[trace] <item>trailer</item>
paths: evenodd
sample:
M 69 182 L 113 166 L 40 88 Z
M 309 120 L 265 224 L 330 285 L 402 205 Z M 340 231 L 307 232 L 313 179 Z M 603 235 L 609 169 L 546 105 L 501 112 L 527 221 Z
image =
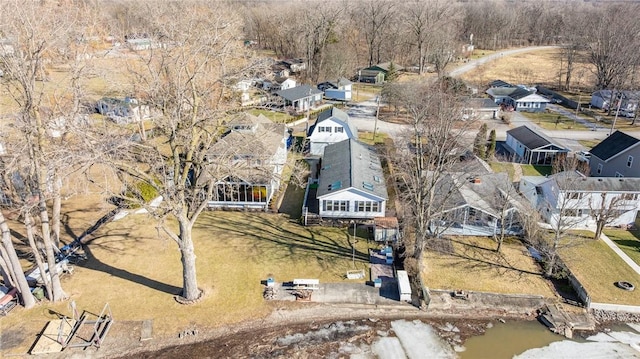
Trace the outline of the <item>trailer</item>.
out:
M 403 270 L 397 270 L 396 275 L 398 284 L 398 288 L 399 296 L 400 301 L 411 302 L 412 300 L 412 291 L 407 272 Z

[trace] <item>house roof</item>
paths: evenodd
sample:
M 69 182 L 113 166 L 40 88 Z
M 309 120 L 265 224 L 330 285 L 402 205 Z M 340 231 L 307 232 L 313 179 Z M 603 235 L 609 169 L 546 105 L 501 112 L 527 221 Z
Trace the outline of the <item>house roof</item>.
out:
M 312 97 L 314 95 L 321 94 L 323 92 L 308 85 L 301 85 L 289 89 L 283 90 L 276 92 L 276 96 L 277 95 L 291 102 L 300 100 L 308 97 Z
M 342 123 L 344 128 L 348 131 L 347 135 L 351 138 L 357 139 L 358 137 L 357 129 L 350 119 L 347 113 L 335 107 L 332 107 L 323 111 L 319 114 L 315 123 L 309 129 L 309 135 L 311 135 L 318 124 L 326 120 L 331 119 L 339 123 Z
M 561 148 L 565 148 L 559 145 L 543 134 L 532 129 L 527 126 L 521 126 L 507 131 L 507 135 L 511 135 L 513 137 L 525 146 L 531 150 L 537 149 L 549 145 L 553 145 Z
M 318 198 L 350 188 L 354 188 L 363 192 L 368 193 L 381 199 L 387 199 L 388 197 L 384 176 L 380 160 L 378 156 L 373 149 L 353 139 L 348 139 L 325 147 L 317 194 Z
M 371 66 L 365 70 L 383 71 L 384 73 L 388 73 L 391 63 L 392 62 L 383 62 L 385 63 L 381 63 Z M 403 70 L 404 68 L 396 63 L 393 63 L 395 70 L 398 71 Z
M 592 97 L 600 97 L 606 100 L 610 99 L 613 91 L 614 98 L 619 94 L 625 99 L 637 100 L 640 99 L 640 91 L 620 91 L 614 90 L 602 89 L 592 93 Z
M 508 177 L 508 174 L 504 172 L 498 173 L 488 173 L 474 176 L 470 176 L 467 172 L 451 172 L 443 174 L 434 188 L 436 195 L 439 200 L 435 208 L 445 212 L 461 207 L 468 206 L 478 209 L 497 217 L 500 211 L 498 208 L 501 204 L 491 200 L 498 197 L 500 192 L 505 193 L 511 193 L 509 200 L 512 208 L 518 206 L 516 193 Z
M 604 161 L 607 161 L 630 148 L 637 145 L 640 141 L 640 140 L 625 133 L 620 131 L 616 131 L 598 144 L 589 151 L 594 156 L 595 156 Z
M 210 147 L 208 151 L 209 156 L 218 163 L 231 163 L 231 166 L 226 166 L 224 170 L 230 175 L 240 178 L 250 183 L 255 183 L 268 181 L 274 165 L 270 160 L 283 145 L 286 126 L 283 124 L 277 124 L 272 122 L 264 116 L 254 116 L 247 113 L 228 122 L 231 128 L 237 125 L 250 125 L 250 129 L 232 130 Z M 256 164 L 257 160 L 261 163 Z
M 506 82 L 498 79 L 499 80 L 495 80 L 489 83 L 489 87 L 491 88 L 510 87 L 515 87 L 509 83 Z
M 321 88 L 332 88 L 337 89 L 343 86 L 353 84 L 351 81 L 343 77 L 342 77 L 335 81 L 325 81 L 321 83 L 319 83 L 317 87 L 320 89 Z
M 561 172 L 549 177 L 554 180 L 555 180 L 561 190 L 568 191 L 601 192 L 640 192 L 640 178 L 627 178 L 605 177 L 589 177 L 573 172 Z
M 475 108 L 480 109 L 486 109 L 495 110 L 499 108 L 499 106 L 492 100 L 488 98 L 469 98 L 466 102 L 465 104 L 466 106 Z

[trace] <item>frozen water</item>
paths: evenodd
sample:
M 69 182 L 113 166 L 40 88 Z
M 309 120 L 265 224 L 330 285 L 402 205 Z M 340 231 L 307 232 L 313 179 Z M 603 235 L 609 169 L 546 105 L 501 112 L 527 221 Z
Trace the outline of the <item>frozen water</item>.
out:
M 402 346 L 398 338 L 392 337 L 383 337 L 376 341 L 372 346 L 373 351 L 378 358 L 383 359 L 402 359 L 407 358 L 404 351 Z
M 548 346 L 542 348 L 530 349 L 521 354 L 513 357 L 519 359 L 537 359 L 541 358 L 550 359 L 571 359 L 575 358 L 586 359 L 619 359 L 640 358 L 640 353 L 636 351 L 628 345 L 622 343 L 602 342 L 594 342 L 580 343 L 569 341 L 561 341 L 552 343 Z
M 402 345 L 406 354 L 409 359 L 429 358 L 438 359 L 443 359 L 456 358 L 456 355 L 451 346 L 440 338 L 438 334 L 431 326 L 418 321 L 409 322 L 402 320 L 391 322 L 391 325 Z

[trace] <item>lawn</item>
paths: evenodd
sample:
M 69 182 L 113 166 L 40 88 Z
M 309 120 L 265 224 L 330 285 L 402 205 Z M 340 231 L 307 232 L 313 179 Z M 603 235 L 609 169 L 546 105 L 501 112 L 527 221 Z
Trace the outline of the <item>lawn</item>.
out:
M 548 130 L 590 130 L 590 128 L 580 123 L 576 122 L 561 115 L 554 113 L 541 112 L 539 113 L 521 112 L 522 116 L 523 115 L 541 127 Z
M 578 144 L 579 143 L 583 146 L 589 150 L 594 147 L 602 141 L 598 140 L 578 140 Z
M 358 139 L 362 142 L 370 145 L 379 144 L 384 144 L 387 138 L 388 138 L 387 134 L 377 132 L 375 136 L 375 140 L 374 142 L 373 136 L 373 132 L 359 132 L 358 135 Z
M 555 296 L 546 280 L 542 278 L 540 266 L 529 256 L 525 247 L 517 240 L 506 240 L 500 253 L 495 252 L 496 244 L 493 239 L 486 237 L 453 237 L 451 240 L 452 252 L 445 254 L 429 250 L 424 255 L 424 267 L 422 275 L 425 284 L 429 287 L 435 289 L 462 290 L 469 290 L 511 294 L 535 294 L 550 297 Z
M 590 295 L 592 302 L 632 305 L 640 305 L 640 291 L 629 292 L 618 288 L 613 284 L 618 281 L 628 281 L 637 285 L 640 284 L 640 276 L 636 273 L 602 241 L 588 240 L 582 245 L 564 248 L 560 252 L 561 258 Z
M 640 230 L 605 229 L 604 234 L 608 237 L 625 253 L 633 260 L 638 264 L 640 264 Z
M 493 171 L 497 173 L 504 172 L 508 173 L 510 179 L 513 180 L 515 170 L 514 168 L 514 164 L 510 162 L 489 162 L 489 164 Z
M 274 122 L 279 123 L 288 123 L 293 121 L 294 117 L 288 114 L 284 113 L 278 112 L 262 109 L 251 109 L 247 111 L 254 116 L 258 116 L 261 114 L 268 118 Z
M 160 335 L 170 335 L 189 328 L 215 327 L 265 317 L 278 305 L 263 300 L 261 281 L 272 275 L 277 281 L 289 281 L 295 278 L 318 278 L 322 282 L 342 282 L 346 271 L 353 269 L 351 248 L 346 228 L 303 227 L 290 220 L 285 215 L 277 214 L 214 211 L 204 213 L 195 225 L 193 236 L 197 258 L 198 284 L 207 294 L 199 303 L 189 306 L 179 305 L 172 297 L 181 290 L 182 276 L 179 251 L 175 243 L 155 227 L 156 223 L 145 215 L 132 215 L 118 221 L 106 224 L 93 235 L 94 240 L 86 246 L 88 260 L 76 266 L 73 276 L 63 278 L 64 289 L 80 310 L 99 312 L 106 302 L 110 304 L 116 322 L 124 322 L 154 319 L 154 332 Z M 26 334 L 22 344 L 12 349 L 12 353 L 24 353 L 32 343 L 35 335 L 56 312 L 70 315 L 69 302 L 54 304 L 44 302 L 30 311 L 18 307 L 8 316 L 2 319 L 4 328 L 12 328 Z M 356 269 L 366 269 L 368 264 L 368 245 L 366 240 L 360 240 L 356 245 Z M 78 223 L 74 217 L 70 219 L 71 226 Z M 79 214 L 72 211 L 72 217 Z
M 352 102 L 360 102 L 375 98 L 375 96 L 379 95 L 382 89 L 382 86 L 362 83 L 354 83 L 352 87 Z
M 527 164 L 520 164 L 521 169 L 524 176 L 544 176 L 551 175 L 552 173 L 552 166 L 529 165 Z

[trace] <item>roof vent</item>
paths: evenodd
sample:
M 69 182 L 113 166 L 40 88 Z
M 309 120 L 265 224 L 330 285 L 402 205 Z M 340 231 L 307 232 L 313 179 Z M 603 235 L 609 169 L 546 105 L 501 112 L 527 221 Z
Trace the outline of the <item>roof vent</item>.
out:
M 623 178 L 619 178 L 619 181 L 622 182 L 625 180 Z
M 481 179 L 478 177 L 474 177 L 472 181 L 472 183 L 476 184 L 480 184 L 481 183 Z
M 598 181 L 601 182 L 604 180 L 602 178 L 598 178 Z

